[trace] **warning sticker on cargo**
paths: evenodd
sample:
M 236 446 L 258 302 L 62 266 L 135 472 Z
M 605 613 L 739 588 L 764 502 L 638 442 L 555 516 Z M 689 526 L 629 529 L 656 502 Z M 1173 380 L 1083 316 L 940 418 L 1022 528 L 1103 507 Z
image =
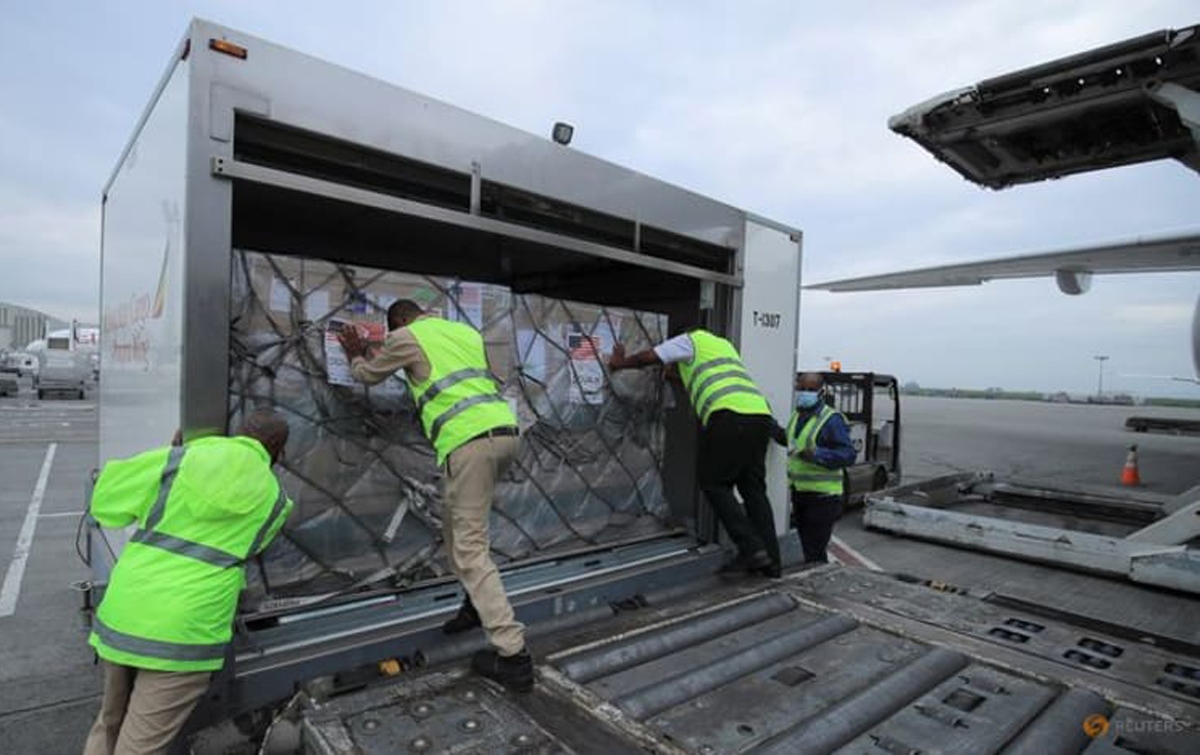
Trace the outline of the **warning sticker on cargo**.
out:
M 285 281 L 278 278 L 273 278 L 270 287 L 270 309 L 279 312 L 286 312 L 290 311 L 292 300 L 293 281 Z
M 325 332 L 325 347 L 327 382 L 334 385 L 354 386 L 360 384 L 352 375 L 350 362 L 338 338 L 341 331 L 348 327 L 356 327 L 361 338 L 369 345 L 381 345 L 386 332 L 385 326 L 381 323 L 367 322 L 352 323 L 341 320 L 332 319 L 328 322 Z
M 600 359 L 611 349 L 604 334 L 589 335 L 579 332 L 568 332 L 567 337 L 567 346 L 571 363 L 571 376 L 569 399 L 570 403 L 595 405 L 602 404 L 604 400 L 604 371 Z

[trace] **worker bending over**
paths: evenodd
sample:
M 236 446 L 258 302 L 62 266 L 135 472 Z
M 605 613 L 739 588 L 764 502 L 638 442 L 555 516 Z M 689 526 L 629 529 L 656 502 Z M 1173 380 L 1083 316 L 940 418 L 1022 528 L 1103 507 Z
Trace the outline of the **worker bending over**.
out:
M 490 553 L 488 526 L 496 482 L 515 458 L 519 448 L 517 418 L 499 393 L 489 369 L 482 336 L 469 325 L 425 314 L 415 302 L 400 299 L 389 307 L 387 315 L 389 331 L 381 348 L 368 360 L 365 345 L 354 328 L 344 328 L 339 337 L 351 363 L 353 377 L 366 384 L 376 384 L 401 369 L 416 405 L 422 427 L 436 454 L 437 463 L 444 472 L 442 511 L 444 544 L 453 570 L 468 595 L 457 615 L 442 627 L 449 634 L 482 625 L 493 648 L 476 653 L 471 663 L 477 672 L 518 691 L 530 691 L 534 685 L 533 664 L 525 645 L 523 625 L 517 621 Z
M 616 344 L 608 366 L 613 371 L 657 365 L 676 365 L 682 382 L 702 426 L 697 464 L 699 485 L 713 507 L 718 518 L 738 549 L 737 568 L 777 576 L 780 569 L 780 554 L 771 506 L 766 492 L 765 465 L 766 452 L 775 424 L 766 400 L 747 371 L 735 347 L 729 341 L 706 330 L 696 329 L 671 338 L 654 347 L 626 357 L 623 345 Z M 734 493 L 735 485 L 744 505 L 744 510 Z
M 105 666 L 105 684 L 101 709 L 85 743 L 84 755 L 166 753 L 209 684 L 212 673 L 223 667 L 239 595 L 245 584 L 244 564 L 268 546 L 286 520 L 293 506 L 270 468 L 279 459 L 288 438 L 288 424 L 272 411 L 249 414 L 236 437 L 208 437 L 164 447 L 107 463 L 97 479 L 90 508 L 91 516 L 104 527 L 117 528 L 136 523 L 138 527 L 115 563 L 107 589 L 95 615 L 89 642 Z

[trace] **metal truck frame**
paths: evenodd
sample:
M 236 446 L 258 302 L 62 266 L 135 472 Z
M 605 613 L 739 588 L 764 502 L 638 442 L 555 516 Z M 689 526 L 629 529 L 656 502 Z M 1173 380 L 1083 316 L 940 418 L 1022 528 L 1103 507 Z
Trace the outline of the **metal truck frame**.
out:
M 701 325 L 732 339 L 773 407 L 790 407 L 798 338 L 800 231 L 431 99 L 203 20 L 195 20 L 180 43 L 103 194 L 100 463 L 165 443 L 179 427 L 187 438 L 227 431 L 231 260 L 233 247 L 270 250 L 424 274 L 447 274 L 565 298 L 666 312 L 674 323 Z M 301 680 L 388 658 L 420 659 L 439 652 L 434 619 L 455 609 L 458 587 L 444 582 L 418 585 L 402 595 L 384 590 L 327 601 L 314 609 L 242 617 L 234 658 L 210 708 L 215 715 L 236 713 L 286 697 Z M 666 495 L 678 519 L 697 523 L 691 531 L 520 564 L 506 570 L 506 582 L 523 622 L 560 619 L 678 585 L 684 577 L 711 575 L 722 558 L 713 518 L 694 486 L 696 423 L 685 401 L 667 417 Z M 769 459 L 770 491 L 779 532 L 788 532 L 783 451 L 772 446 Z M 119 543 L 111 550 L 93 527 L 94 589 L 101 592 Z M 784 541 L 785 559 L 794 560 L 799 548 L 794 536 Z
M 504 569 L 504 581 L 538 655 L 538 689 L 523 701 L 447 665 L 484 644 L 478 631 L 448 641 L 438 628 L 462 597 L 448 579 L 399 589 L 374 585 L 312 605 L 241 616 L 228 661 L 192 719 L 194 752 L 220 752 L 247 745 L 240 723 L 271 752 L 272 734 L 291 728 L 307 752 L 350 753 L 411 751 L 726 752 L 878 751 L 1049 752 L 1051 747 L 1130 745 L 1144 752 L 1175 752 L 1144 732 L 1167 731 L 1195 751 L 1200 707 L 1200 650 L 1187 642 L 1158 647 L 1118 633 L 899 582 L 886 575 L 830 566 L 791 573 L 773 583 L 715 576 L 723 555 L 713 520 L 694 488 L 696 420 L 685 402 L 666 417 L 665 497 L 687 530 L 525 561 Z M 433 100 L 208 22 L 191 23 L 103 194 L 100 462 L 166 443 L 178 427 L 189 437 L 227 430 L 231 259 L 234 247 L 279 251 L 389 269 L 457 276 L 572 299 L 662 311 L 676 323 L 704 326 L 731 337 L 777 413 L 789 407 L 796 364 L 801 237 L 798 231 Z M 772 448 L 768 463 L 777 526 L 787 531 L 783 449 Z M 93 525 L 88 532 L 97 593 L 116 550 Z M 1114 730 L 1108 737 L 1079 726 L 1089 714 Z M 784 539 L 785 564 L 796 558 L 798 543 Z

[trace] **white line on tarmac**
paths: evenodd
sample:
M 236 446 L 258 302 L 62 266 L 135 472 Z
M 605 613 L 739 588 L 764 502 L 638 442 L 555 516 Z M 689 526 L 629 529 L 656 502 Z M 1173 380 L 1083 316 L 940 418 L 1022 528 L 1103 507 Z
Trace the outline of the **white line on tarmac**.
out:
M 83 511 L 74 511 L 72 512 L 62 512 L 39 514 L 37 518 L 51 518 L 74 517 L 78 517 L 82 515 Z
M 832 536 L 831 543 L 835 549 L 834 554 L 841 562 L 853 565 L 861 565 L 872 571 L 883 571 L 883 569 L 875 562 L 857 550 L 850 546 L 837 536 Z
M 27 559 L 31 548 L 37 520 L 58 443 L 51 443 L 48 448 L 31 500 L 23 525 L 19 534 L 15 551 L 7 571 L 0 593 L 0 617 L 12 616 L 15 610 Z

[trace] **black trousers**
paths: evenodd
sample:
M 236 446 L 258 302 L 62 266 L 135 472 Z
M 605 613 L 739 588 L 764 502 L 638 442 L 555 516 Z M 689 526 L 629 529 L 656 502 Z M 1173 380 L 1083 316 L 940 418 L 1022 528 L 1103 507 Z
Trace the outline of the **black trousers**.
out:
M 780 562 L 780 553 L 771 505 L 766 492 L 765 459 L 773 423 L 767 415 L 743 415 L 728 411 L 717 411 L 711 415 L 701 434 L 698 458 L 698 484 L 713 507 L 718 519 L 736 545 L 742 558 L 747 558 L 764 549 L 777 566 Z M 740 505 L 734 494 L 734 487 L 742 499 Z
M 832 535 L 833 528 L 843 509 L 843 496 L 799 492 L 792 490 L 792 523 L 797 528 L 803 551 L 805 563 L 828 563 L 827 547 Z

